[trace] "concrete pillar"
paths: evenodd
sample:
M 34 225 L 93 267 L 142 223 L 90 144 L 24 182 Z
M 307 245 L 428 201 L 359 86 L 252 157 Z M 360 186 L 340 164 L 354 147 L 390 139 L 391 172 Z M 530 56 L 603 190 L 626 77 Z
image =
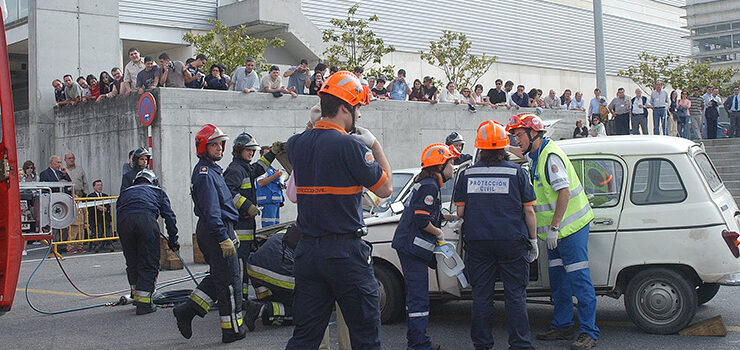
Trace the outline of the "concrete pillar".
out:
M 608 99 L 607 91 L 605 63 L 604 32 L 603 23 L 602 0 L 593 0 L 594 26 L 594 33 L 596 70 L 597 86 L 601 91 L 601 95 Z
M 120 44 L 118 10 L 119 4 L 118 0 L 29 0 L 28 32 L 29 72 L 29 134 L 31 149 L 30 158 L 38 163 L 37 168 L 42 169 L 46 167 L 46 161 L 51 154 L 60 154 L 66 151 L 77 151 L 73 149 L 68 150 L 54 149 L 54 112 L 55 100 L 51 83 L 53 79 L 61 79 L 66 73 L 76 78 L 81 75 L 94 74 L 97 78 L 101 71 L 108 71 L 120 62 Z M 90 160 L 81 160 L 83 166 Z

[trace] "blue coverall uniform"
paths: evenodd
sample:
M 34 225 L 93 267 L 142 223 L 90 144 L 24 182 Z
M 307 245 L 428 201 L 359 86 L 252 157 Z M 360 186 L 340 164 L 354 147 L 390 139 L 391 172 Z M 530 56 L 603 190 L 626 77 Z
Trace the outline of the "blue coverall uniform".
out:
M 334 302 L 338 302 L 350 331 L 352 349 L 380 349 L 380 315 L 378 295 L 378 284 L 373 272 L 371 247 L 359 238 L 367 231 L 362 217 L 361 197 L 363 186 L 375 191 L 387 180 L 387 174 L 375 160 L 370 150 L 338 125 L 323 120 L 316 122 L 313 129 L 291 137 L 287 144 L 288 157 L 295 170 L 295 180 L 298 205 L 297 227 L 303 234 L 295 253 L 295 294 L 293 316 L 295 326 L 293 336 L 285 349 L 316 349 L 321 342 L 333 308 Z
M 463 229 L 466 251 L 466 270 L 471 281 L 473 298 L 471 336 L 475 349 L 492 349 L 494 344 L 492 333 L 494 305 L 493 298 L 497 269 L 504 285 L 506 323 L 509 335 L 509 349 L 526 349 L 531 346 L 530 331 L 526 306 L 526 288 L 529 281 L 528 242 L 528 231 L 524 219 L 523 206 L 535 204 L 535 193 L 527 174 L 520 166 L 505 160 L 489 166 L 480 161 L 462 172 L 458 177 L 454 197 L 457 206 L 465 206 Z
M 249 278 L 246 270 L 247 262 L 251 249 L 256 227 L 255 217 L 251 217 L 248 213 L 248 208 L 252 205 L 257 205 L 256 197 L 255 182 L 256 178 L 264 173 L 274 159 L 272 152 L 268 152 L 256 162 L 252 163 L 242 159 L 240 155 L 235 155 L 232 161 L 224 172 L 224 180 L 230 192 L 239 216 L 238 220 L 235 225 L 235 232 L 240 241 L 240 245 L 237 249 L 238 257 L 241 264 L 242 294 L 248 296 L 248 288 Z
M 292 325 L 292 311 L 295 283 L 293 270 L 294 262 L 294 249 L 284 243 L 284 239 L 286 230 L 282 230 L 272 235 L 258 250 L 249 256 L 248 272 L 251 282 L 255 290 L 257 298 L 264 306 L 262 313 L 262 320 L 264 325 Z
M 407 344 L 409 349 L 420 350 L 432 349 L 430 339 L 426 334 L 429 311 L 429 295 L 428 291 L 429 281 L 429 266 L 435 262 L 433 252 L 436 245 L 437 236 L 422 230 L 430 224 L 441 228 L 441 200 L 440 195 L 441 179 L 425 178 L 414 185 L 411 195 L 405 204 L 405 208 L 396 229 L 392 243 L 392 247 L 396 250 L 401 264 L 406 286 L 407 334 Z
M 160 251 L 160 230 L 156 217 L 163 216 L 169 237 L 177 237 L 176 217 L 172 210 L 166 193 L 159 187 L 147 184 L 137 184 L 126 188 L 121 193 L 116 203 L 118 232 L 126 263 L 126 270 L 129 283 L 133 292 L 134 303 L 150 305 L 159 269 Z
M 231 330 L 238 332 L 243 322 L 242 313 L 242 293 L 238 256 L 223 257 L 219 242 L 229 239 L 236 241 L 233 225 L 237 220 L 239 215 L 233 201 L 232 196 L 222 176 L 222 169 L 212 161 L 201 158 L 193 170 L 191 183 L 192 187 L 191 194 L 195 205 L 194 212 L 198 219 L 196 230 L 196 236 L 197 242 L 206 262 L 210 268 L 210 275 L 205 277 L 193 291 L 190 295 L 188 301 L 195 310 L 198 316 L 204 317 L 216 300 L 218 304 L 222 330 Z
M 280 207 L 283 205 L 284 199 L 282 191 L 284 186 L 279 177 L 264 186 L 260 186 L 257 182 L 257 204 L 262 207 L 261 218 L 262 227 L 266 227 L 280 223 L 279 214 Z M 276 171 L 273 167 L 269 167 L 265 173 L 259 178 L 272 176 Z

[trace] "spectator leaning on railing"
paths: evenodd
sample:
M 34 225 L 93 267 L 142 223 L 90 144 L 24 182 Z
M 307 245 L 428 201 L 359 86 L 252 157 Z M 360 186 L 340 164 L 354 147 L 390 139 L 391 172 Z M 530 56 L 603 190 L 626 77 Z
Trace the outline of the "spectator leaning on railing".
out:
M 293 98 L 297 97 L 297 95 L 294 91 L 286 89 L 282 84 L 282 81 L 280 77 L 280 68 L 274 65 L 270 68 L 269 73 L 263 77 L 261 81 L 261 85 L 260 92 L 272 93 L 274 97 L 279 97 L 285 94 L 290 94 Z
M 55 100 L 57 104 L 57 107 L 60 107 L 64 105 L 69 103 L 66 98 L 65 92 L 64 91 L 65 87 L 63 83 L 58 79 L 54 79 L 52 82 L 52 86 L 54 87 Z
M 205 79 L 206 82 L 205 89 L 224 90 L 228 90 L 228 84 L 224 76 L 220 66 L 216 64 L 211 66 L 209 75 Z
M 144 69 L 145 65 L 141 58 L 139 51 L 136 48 L 132 47 L 128 50 L 130 61 L 124 68 L 123 81 L 123 87 L 119 91 L 123 94 L 127 96 L 132 92 L 136 84 L 138 73 Z
M 160 63 L 161 74 L 160 72 L 160 86 L 176 88 L 185 88 L 185 78 L 184 78 L 186 70 L 185 65 L 180 61 L 172 61 L 167 53 L 161 53 L 158 58 Z
M 411 92 L 411 90 L 406 81 L 406 71 L 403 69 L 399 69 L 397 75 L 390 83 L 388 88 L 390 91 L 390 99 L 393 100 L 406 101 L 407 97 Z
M 71 75 L 68 74 L 63 77 L 65 83 L 65 87 L 64 91 L 66 99 L 67 99 L 68 103 L 74 106 L 75 105 L 82 100 L 83 93 L 82 89 L 78 83 L 74 81 Z
M 253 58 L 246 58 L 244 67 L 238 67 L 235 71 L 232 76 L 231 89 L 247 93 L 255 92 L 260 90 L 260 78 L 255 70 L 255 62 Z
M 136 87 L 139 94 L 143 94 L 145 91 L 149 91 L 157 86 L 159 82 L 160 75 L 160 71 L 159 67 L 155 65 L 152 56 L 148 56 L 144 58 L 145 65 L 145 69 L 139 72 L 137 76 L 136 83 Z
M 193 88 L 198 89 L 202 88 L 205 84 L 205 75 L 201 69 L 207 62 L 207 57 L 203 54 L 198 54 L 195 59 L 186 65 L 186 71 L 184 75 L 185 84 L 187 88 Z
M 299 65 L 290 67 L 283 75 L 283 77 L 289 77 L 287 89 L 294 91 L 297 94 L 304 94 L 307 79 L 309 81 L 310 70 L 308 64 L 308 60 L 304 58 L 300 60 Z

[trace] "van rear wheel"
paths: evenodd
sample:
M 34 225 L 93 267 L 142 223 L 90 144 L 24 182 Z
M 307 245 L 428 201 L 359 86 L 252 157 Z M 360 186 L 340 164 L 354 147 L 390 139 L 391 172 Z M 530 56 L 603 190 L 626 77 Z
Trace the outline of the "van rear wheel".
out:
M 405 297 L 403 281 L 395 272 L 385 264 L 379 264 L 375 263 L 373 267 L 375 276 L 379 283 L 379 299 L 381 315 L 381 324 L 387 324 L 392 323 L 399 319 L 404 315 L 405 307 Z
M 716 283 L 705 283 L 696 287 L 697 295 L 698 298 L 697 305 L 702 305 L 710 301 L 719 291 L 720 285 Z
M 650 268 L 637 273 L 630 281 L 627 287 L 624 301 L 626 310 L 631 320 L 640 328 L 646 332 L 657 334 L 674 334 L 688 325 L 695 315 L 697 307 L 697 291 L 693 283 L 679 272 L 665 268 Z

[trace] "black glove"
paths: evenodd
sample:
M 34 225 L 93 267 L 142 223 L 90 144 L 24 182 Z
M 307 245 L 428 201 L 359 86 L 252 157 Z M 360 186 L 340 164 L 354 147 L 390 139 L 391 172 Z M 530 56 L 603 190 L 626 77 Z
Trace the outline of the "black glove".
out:
M 180 245 L 178 241 L 178 237 L 176 236 L 172 236 L 170 237 L 169 238 L 167 244 L 170 249 L 174 251 L 179 251 L 180 247 Z

